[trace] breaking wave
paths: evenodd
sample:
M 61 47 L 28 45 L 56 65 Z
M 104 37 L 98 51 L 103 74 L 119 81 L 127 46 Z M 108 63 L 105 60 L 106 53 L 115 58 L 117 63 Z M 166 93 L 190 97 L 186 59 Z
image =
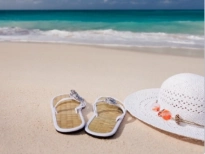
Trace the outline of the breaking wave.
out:
M 91 44 L 96 45 L 113 46 L 136 47 L 166 47 L 179 48 L 204 49 L 204 36 L 200 35 L 180 34 L 159 33 L 153 32 L 155 33 L 134 32 L 128 31 L 118 31 L 110 29 L 104 30 L 95 30 L 73 31 L 59 30 L 55 29 L 51 30 L 27 29 L 16 27 L 0 27 L 0 41 L 31 42 L 48 42 L 57 43 L 80 44 Z

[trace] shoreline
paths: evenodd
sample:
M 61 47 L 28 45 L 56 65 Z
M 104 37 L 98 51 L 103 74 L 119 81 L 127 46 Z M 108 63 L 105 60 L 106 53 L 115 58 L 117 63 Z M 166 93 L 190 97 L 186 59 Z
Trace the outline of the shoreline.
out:
M 112 49 L 122 51 L 137 52 L 147 53 L 154 54 L 171 55 L 177 56 L 188 57 L 204 58 L 204 49 L 200 49 L 184 48 L 180 48 L 156 47 L 128 47 L 118 46 L 100 45 L 90 44 L 66 43 L 45 42 L 26 42 L 10 41 L 12 42 L 6 41 L 2 41 L 0 44 L 8 43 L 11 44 L 32 44 L 58 45 L 73 46 L 89 47 L 107 49 Z

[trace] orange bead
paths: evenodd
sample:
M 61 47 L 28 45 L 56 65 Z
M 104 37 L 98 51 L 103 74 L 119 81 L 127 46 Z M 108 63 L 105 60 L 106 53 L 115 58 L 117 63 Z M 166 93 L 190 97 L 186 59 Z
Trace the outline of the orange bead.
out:
M 171 118 L 171 112 L 167 110 L 163 110 L 160 115 L 164 120 L 170 120 Z

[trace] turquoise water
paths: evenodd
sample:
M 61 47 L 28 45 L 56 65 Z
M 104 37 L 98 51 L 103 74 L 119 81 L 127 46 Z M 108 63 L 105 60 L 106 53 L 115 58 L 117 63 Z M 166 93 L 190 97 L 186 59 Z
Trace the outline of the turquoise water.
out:
M 204 10 L 186 10 L 182 11 L 170 10 L 151 10 L 147 11 L 143 10 L 127 10 L 125 11 L 0 11 L 0 41 L 31 41 L 50 42 L 91 44 L 133 46 L 146 46 L 186 48 L 203 48 L 204 22 Z

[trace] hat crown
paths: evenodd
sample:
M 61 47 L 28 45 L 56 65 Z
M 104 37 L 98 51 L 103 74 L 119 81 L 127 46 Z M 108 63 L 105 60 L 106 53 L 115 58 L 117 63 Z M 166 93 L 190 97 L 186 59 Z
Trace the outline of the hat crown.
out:
M 199 124 L 204 125 L 205 111 L 204 112 L 205 107 L 204 94 L 204 77 L 194 74 L 186 73 L 182 73 L 184 74 L 178 74 L 171 77 L 164 81 L 160 89 L 160 91 L 158 97 L 158 102 L 160 105 L 162 109 L 166 109 L 170 111 L 173 117 L 174 116 L 178 114 L 185 120 L 191 121 Z

